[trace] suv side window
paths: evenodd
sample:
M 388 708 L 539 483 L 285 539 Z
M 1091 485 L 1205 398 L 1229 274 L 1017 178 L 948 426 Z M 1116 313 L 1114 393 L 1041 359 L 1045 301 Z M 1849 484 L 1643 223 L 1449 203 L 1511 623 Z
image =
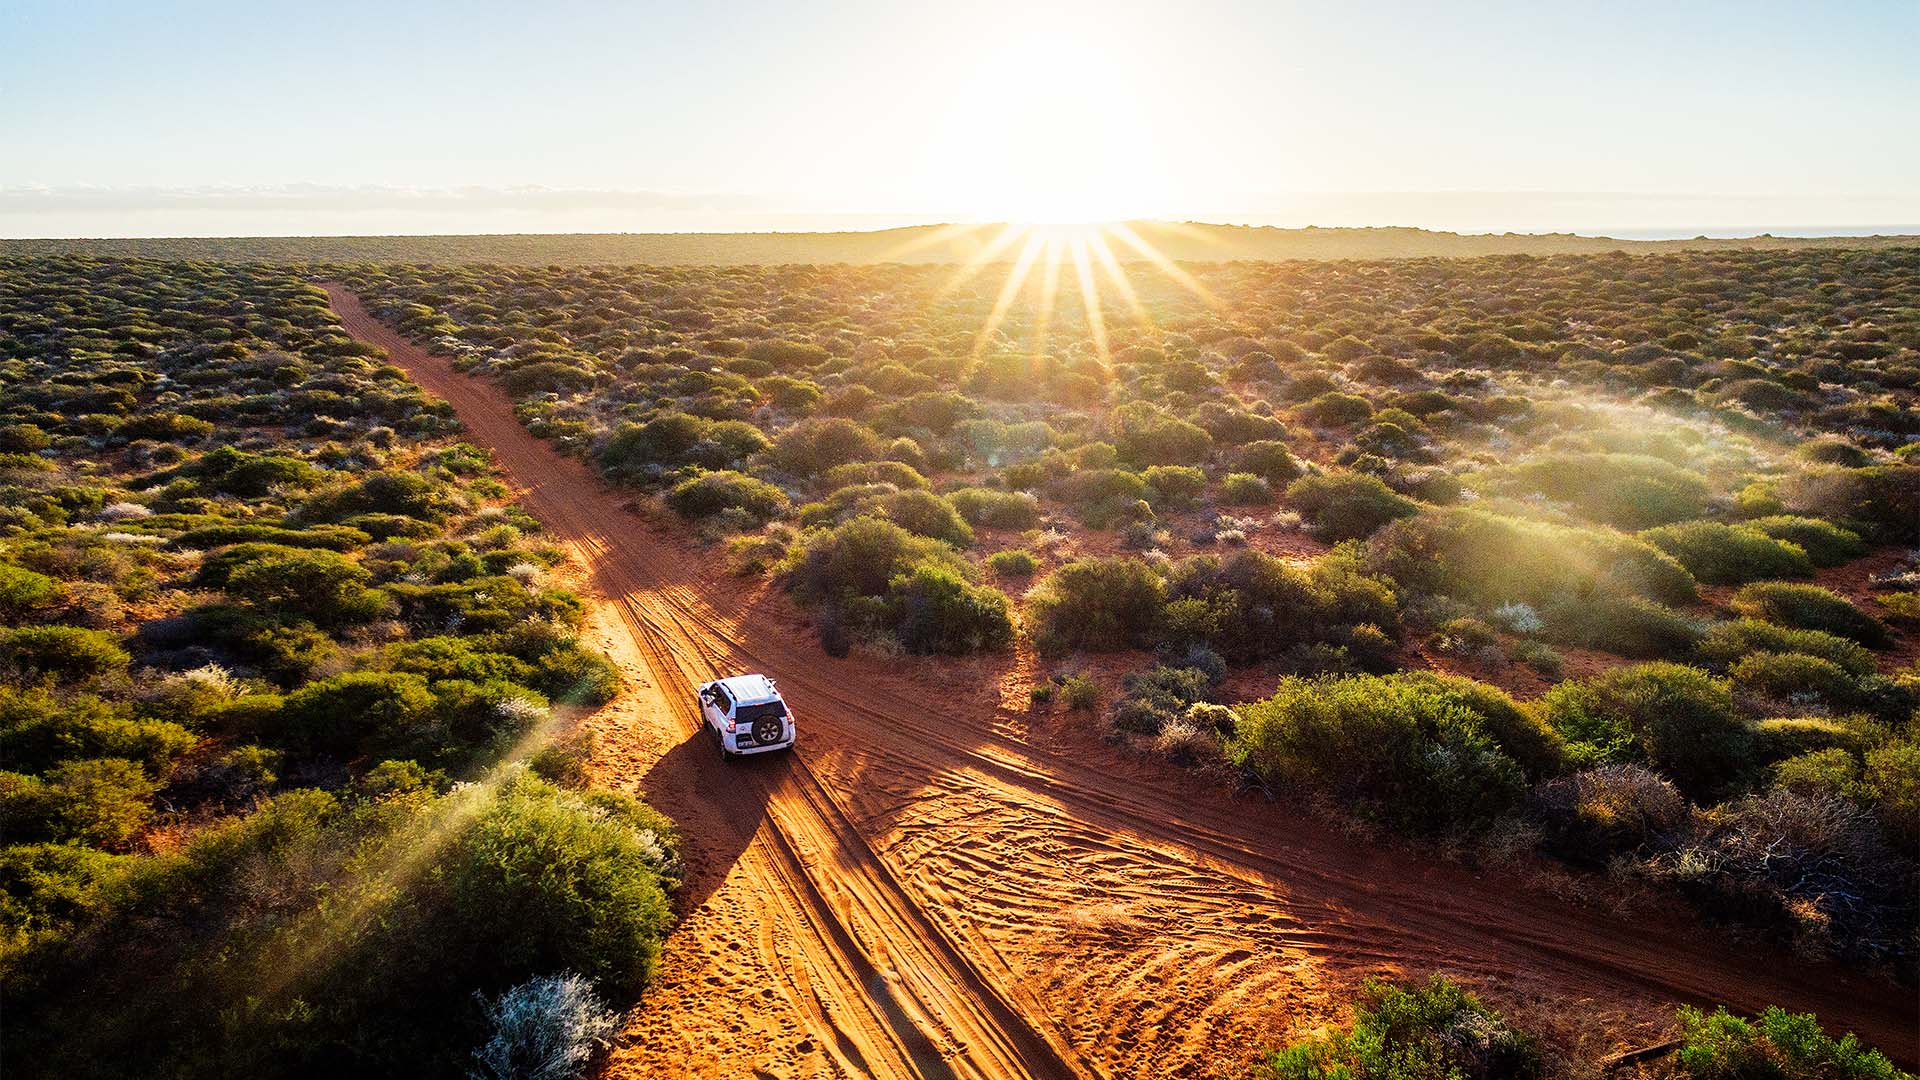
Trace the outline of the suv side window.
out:
M 732 704 L 731 698 L 724 686 L 716 684 L 713 688 L 713 699 L 717 708 L 723 713 L 730 711 Z

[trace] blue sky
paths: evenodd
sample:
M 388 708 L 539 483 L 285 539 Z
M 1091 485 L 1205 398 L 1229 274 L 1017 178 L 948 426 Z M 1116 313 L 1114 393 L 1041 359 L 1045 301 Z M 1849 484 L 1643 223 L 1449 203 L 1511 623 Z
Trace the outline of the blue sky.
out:
M 1059 4 L 986 0 L 964 4 L 43 3 L 13 0 L 0 9 L 0 234 L 846 227 L 961 218 L 1150 216 L 1304 224 L 1411 224 L 1488 230 L 1888 224 L 1920 221 L 1920 3 L 1299 5 L 1289 3 Z

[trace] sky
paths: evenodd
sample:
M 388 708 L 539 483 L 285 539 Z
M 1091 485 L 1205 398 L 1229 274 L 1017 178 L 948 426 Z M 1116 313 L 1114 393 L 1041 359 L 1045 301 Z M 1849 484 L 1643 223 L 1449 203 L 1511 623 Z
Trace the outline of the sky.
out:
M 864 229 L 928 221 L 1168 219 L 1291 225 L 1416 225 L 1465 231 L 1790 232 L 1920 225 L 1920 3 L 1294 3 L 1193 0 L 1176 4 L 918 3 L 440 3 L 423 0 L 228 3 L 6 0 L 0 21 L 0 236 Z

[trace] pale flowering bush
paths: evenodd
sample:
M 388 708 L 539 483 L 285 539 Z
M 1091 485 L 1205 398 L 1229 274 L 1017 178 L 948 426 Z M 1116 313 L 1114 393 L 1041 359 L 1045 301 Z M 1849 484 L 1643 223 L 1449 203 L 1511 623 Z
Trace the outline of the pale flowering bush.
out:
M 536 978 L 507 990 L 494 999 L 481 998 L 492 1035 L 474 1054 L 476 1067 L 469 1075 L 477 1080 L 568 1080 L 582 1075 L 594 1052 L 605 1045 L 618 1026 L 617 1015 L 601 1000 L 585 977 L 572 972 Z
M 1546 626 L 1545 621 L 1531 604 L 1520 602 L 1510 602 L 1497 607 L 1492 614 L 1494 620 L 1509 631 L 1520 634 L 1535 634 L 1544 630 Z
M 104 507 L 98 514 L 99 520 L 111 522 L 140 519 L 152 516 L 153 512 L 150 508 L 141 504 L 121 500 Z

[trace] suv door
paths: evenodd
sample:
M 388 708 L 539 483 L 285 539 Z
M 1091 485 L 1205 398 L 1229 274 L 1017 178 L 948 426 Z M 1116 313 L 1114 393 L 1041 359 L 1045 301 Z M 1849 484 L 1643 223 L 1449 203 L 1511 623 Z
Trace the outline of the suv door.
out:
M 701 693 L 703 720 L 712 731 L 717 734 L 723 731 L 727 716 L 731 709 L 732 704 L 730 696 L 724 686 L 714 683 Z

